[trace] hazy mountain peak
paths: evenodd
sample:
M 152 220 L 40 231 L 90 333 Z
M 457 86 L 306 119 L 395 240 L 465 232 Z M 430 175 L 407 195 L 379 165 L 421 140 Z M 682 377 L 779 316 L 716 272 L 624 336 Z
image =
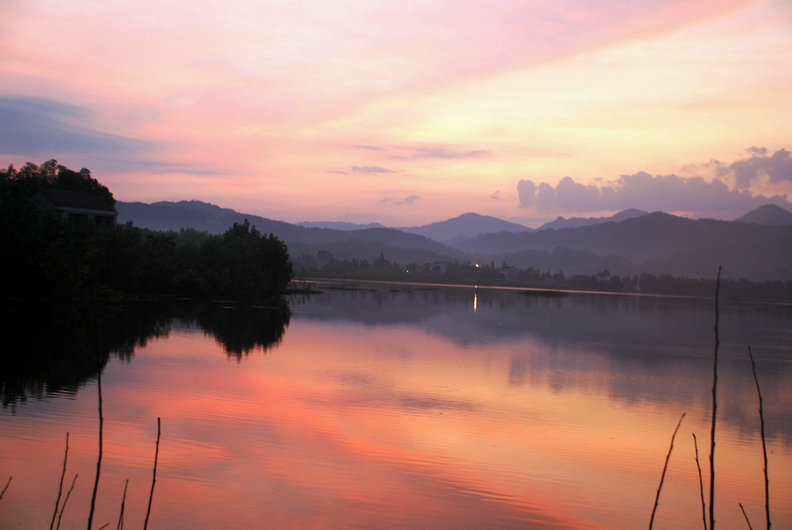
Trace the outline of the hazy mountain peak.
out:
M 531 229 L 522 225 L 502 220 L 498 218 L 479 214 L 472 212 L 468 212 L 450 219 L 421 226 L 399 228 L 399 230 L 410 233 L 422 235 L 441 242 L 450 242 L 458 239 L 474 237 L 483 234 L 503 232 L 516 232 L 531 231 Z
M 647 212 L 639 209 L 631 208 L 619 212 L 613 216 L 607 217 L 590 217 L 588 218 L 574 217 L 567 219 L 560 215 L 553 221 L 546 223 L 536 230 L 571 228 L 576 228 L 609 222 L 618 222 L 642 216 L 647 214 Z
M 219 215 L 238 214 L 235 210 L 228 208 L 224 208 L 214 204 L 198 200 L 183 200 L 179 201 L 159 201 L 150 204 L 153 206 L 167 206 L 187 209 L 193 211 L 207 213 L 213 215 Z
M 774 204 L 766 204 L 755 209 L 736 219 L 736 222 L 757 224 L 774 226 L 787 225 L 792 224 L 792 212 Z
M 621 211 L 611 217 L 610 220 L 614 222 L 620 222 L 620 221 L 634 218 L 642 216 L 647 214 L 648 212 L 638 209 L 634 208 L 630 208 Z

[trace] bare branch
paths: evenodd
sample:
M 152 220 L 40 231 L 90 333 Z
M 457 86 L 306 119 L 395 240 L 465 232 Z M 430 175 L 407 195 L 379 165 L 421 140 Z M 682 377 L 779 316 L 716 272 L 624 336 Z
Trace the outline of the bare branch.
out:
M 155 453 L 152 482 L 148 504 L 146 516 L 144 524 L 144 530 L 147 528 L 150 512 L 154 490 L 155 486 L 158 456 L 159 444 L 161 432 L 161 418 L 157 417 L 157 423 L 158 427 L 156 444 Z
M 117 530 L 123 530 L 123 519 L 124 515 L 125 501 L 129 479 L 126 479 L 122 499 L 119 518 L 117 526 Z
M 763 399 L 756 370 L 756 367 L 752 353 L 751 347 L 749 345 L 748 351 L 751 362 L 753 374 L 756 386 L 758 396 L 762 446 L 763 450 L 764 466 L 765 498 L 766 528 L 769 530 L 771 526 L 769 502 L 769 490 L 768 467 L 767 451 L 766 444 L 765 425 L 763 411 Z
M 14 476 L 10 475 L 7 482 L 2 491 L 1 493 L 0 491 L 0 500 L 3 497 L 11 482 Z
M 692 433 L 693 439 L 694 439 L 695 457 L 698 473 L 700 488 L 700 494 L 702 509 L 702 514 L 704 530 L 707 530 L 706 505 L 704 495 L 703 481 L 702 477 L 702 473 L 700 465 L 699 455 L 697 443 L 697 439 L 695 433 Z
M 97 366 L 98 370 L 97 374 L 98 402 L 99 426 L 99 445 L 95 479 L 91 501 L 87 529 L 91 530 L 92 522 L 95 509 L 95 505 L 101 469 L 103 442 L 103 422 L 102 401 L 101 378 L 101 368 L 97 357 Z
M 659 499 L 668 465 L 674 443 L 674 440 L 682 421 L 687 413 L 683 413 L 678 422 L 671 438 L 670 446 L 665 459 L 665 462 L 657 492 L 655 501 L 650 520 L 649 526 L 650 530 L 653 526 L 653 522 L 659 501 Z
M 65 476 L 67 465 L 68 454 L 69 444 L 69 432 L 67 432 L 66 435 L 65 451 L 61 477 L 59 483 L 58 493 L 51 520 L 50 526 L 50 530 L 52 530 L 54 526 L 62 493 L 63 481 Z
M 75 474 L 74 478 L 65 498 L 58 517 L 58 522 L 55 529 L 59 529 L 64 510 L 69 499 L 76 482 L 78 475 L 79 474 Z
M 739 503 L 740 508 L 743 514 L 749 529 L 750 530 L 752 530 L 752 526 L 750 522 L 749 518 L 742 504 L 743 503 Z

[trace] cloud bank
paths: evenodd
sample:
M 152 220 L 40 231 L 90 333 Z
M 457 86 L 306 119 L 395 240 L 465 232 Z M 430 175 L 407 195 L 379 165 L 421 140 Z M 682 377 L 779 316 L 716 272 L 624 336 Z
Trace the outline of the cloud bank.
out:
M 75 105 L 52 99 L 17 96 L 0 96 L 0 150 L 1 154 L 28 157 L 28 161 L 35 162 L 29 156 L 44 160 L 71 155 L 89 155 L 92 161 L 91 169 L 96 172 L 153 172 L 165 174 L 187 174 L 203 176 L 224 175 L 223 171 L 193 166 L 185 163 L 149 159 L 146 155 L 161 146 L 142 140 L 107 133 L 93 129 L 89 126 L 92 110 L 86 107 Z
M 748 150 L 753 156 L 747 159 L 739 160 L 727 166 L 715 161 L 719 176 L 734 175 L 737 187 L 742 189 L 747 188 L 765 175 L 771 183 L 792 182 L 792 158 L 786 149 L 780 149 L 768 157 L 766 148 L 753 147 Z
M 50 157 L 62 154 L 81 153 L 97 153 L 113 155 L 136 155 L 152 147 L 148 142 L 105 133 L 91 129 L 83 125 L 88 122 L 91 113 L 88 108 L 69 104 L 54 100 L 21 96 L 0 96 L 0 123 L 5 124 L 0 129 L 0 150 L 6 154 L 27 156 Z
M 621 175 L 618 179 L 599 186 L 578 183 L 568 176 L 561 179 L 555 187 L 546 183 L 536 184 L 528 179 L 520 180 L 517 185 L 520 207 L 543 213 L 575 212 L 580 213 L 637 208 L 649 211 L 689 212 L 704 216 L 720 216 L 727 212 L 741 214 L 764 204 L 773 203 L 789 209 L 792 205 L 784 195 L 765 196 L 752 193 L 747 187 L 763 176 L 774 182 L 792 182 L 792 162 L 789 151 L 782 149 L 769 156 L 766 148 L 751 148 L 751 157 L 729 164 L 715 163 L 718 176 L 714 180 L 708 181 L 701 177 L 685 178 L 674 174 L 666 175 L 652 175 L 643 171 L 627 175 Z M 736 181 L 736 185 L 730 188 L 724 180 L 727 176 Z

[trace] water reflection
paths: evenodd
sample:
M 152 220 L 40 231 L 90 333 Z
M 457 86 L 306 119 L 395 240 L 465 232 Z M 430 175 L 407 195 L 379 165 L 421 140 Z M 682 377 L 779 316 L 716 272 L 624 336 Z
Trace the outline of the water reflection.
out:
M 541 293 L 483 289 L 455 289 L 428 287 L 386 287 L 334 288 L 330 284 L 326 294 L 313 297 L 306 303 L 296 300 L 291 304 L 296 312 L 305 306 L 305 316 L 312 319 L 359 322 L 366 325 L 405 324 L 416 325 L 461 344 L 481 344 L 518 338 L 529 335 L 549 341 L 582 342 L 612 352 L 614 342 L 621 353 L 646 354 L 655 358 L 660 343 L 686 355 L 697 351 L 697 356 L 711 358 L 711 351 L 701 351 L 701 344 L 711 343 L 714 317 L 712 300 L 673 298 L 599 295 L 545 296 Z M 722 300 L 720 305 L 721 319 L 721 341 L 724 346 L 756 344 L 766 348 L 765 358 L 786 358 L 792 343 L 792 306 L 739 303 Z M 469 311 L 471 302 L 476 311 Z
M 251 306 L 240 306 L 220 304 L 203 304 L 197 307 L 184 305 L 178 318 L 187 319 L 192 318 L 199 327 L 216 338 L 228 354 L 239 360 L 253 351 L 265 352 L 277 346 L 281 341 L 291 318 L 291 311 L 287 302 L 282 298 L 272 298 L 267 305 Z M 185 307 L 193 309 L 188 311 Z
M 153 520 L 166 528 L 269 527 L 455 527 L 633 528 L 646 525 L 670 435 L 682 411 L 688 412 L 671 460 L 658 515 L 658 527 L 697 527 L 701 516 L 690 432 L 698 432 L 700 445 L 708 433 L 713 318 L 709 301 L 576 296 L 549 298 L 510 292 L 387 287 L 361 290 L 329 289 L 325 294 L 291 300 L 293 314 L 282 319 L 221 306 L 170 313 L 160 328 L 170 333 L 135 347 L 134 356 L 107 360 L 102 377 L 106 404 L 109 461 L 98 519 L 114 521 L 124 480 L 130 477 L 129 525 L 143 521 L 156 416 L 163 417 L 163 440 Z M 755 393 L 743 342 L 750 341 L 758 355 L 769 423 L 774 520 L 778 528 L 792 523 L 792 459 L 789 355 L 791 316 L 788 308 L 725 303 L 722 308 L 724 343 L 719 450 L 718 524 L 725 528 L 744 524 L 736 502 L 742 502 L 755 520 L 763 510 L 762 468 Z M 53 501 L 22 493 L 47 490 L 61 469 L 62 446 L 52 441 L 70 429 L 74 446 L 74 471 L 89 477 L 95 457 L 95 392 L 82 392 L 73 399 L 26 403 L 17 415 L 0 415 L 0 451 L 14 467 L 16 497 L 0 508 L 0 524 L 46 526 L 32 515 Z M 89 487 L 75 491 L 74 506 L 86 506 Z
M 281 341 L 292 314 L 287 302 L 283 298 L 274 298 L 266 305 L 253 307 L 204 302 L 143 302 L 131 305 L 121 312 L 75 311 L 67 307 L 44 307 L 35 313 L 11 312 L 4 314 L 4 352 L 0 359 L 0 386 L 3 406 L 15 410 L 17 404 L 31 398 L 39 399 L 56 394 L 73 395 L 88 381 L 95 379 L 99 370 L 103 370 L 111 356 L 128 363 L 134 355 L 135 349 L 143 347 L 153 338 L 167 337 L 174 322 L 197 327 L 216 338 L 228 355 L 240 359 L 255 350 L 266 352 Z
M 711 386 L 714 312 L 712 300 L 702 299 L 595 295 L 545 296 L 541 293 L 467 288 L 454 289 L 403 286 L 395 288 L 371 285 L 353 289 L 330 286 L 325 294 L 292 306 L 300 318 L 332 322 L 354 322 L 367 326 L 410 325 L 468 348 L 478 345 L 539 341 L 553 355 L 535 355 L 528 349 L 518 348 L 510 355 L 508 381 L 510 386 L 533 385 L 545 381 L 558 392 L 596 383 L 619 402 L 693 403 L 706 409 L 709 397 L 703 390 Z M 750 345 L 758 355 L 759 376 L 772 397 L 766 397 L 768 432 L 792 444 L 792 396 L 787 390 L 792 377 L 792 306 L 722 300 L 720 304 L 720 334 L 721 384 L 730 391 L 722 397 L 731 404 L 722 408 L 724 419 L 750 434 L 756 431 L 755 393 L 746 346 Z M 607 374 L 606 379 L 593 383 L 585 376 L 592 373 Z

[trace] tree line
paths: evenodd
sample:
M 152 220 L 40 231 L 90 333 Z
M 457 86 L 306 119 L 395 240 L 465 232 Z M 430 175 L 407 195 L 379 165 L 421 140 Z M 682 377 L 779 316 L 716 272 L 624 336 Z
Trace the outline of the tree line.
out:
M 285 291 L 292 278 L 292 266 L 286 245 L 273 235 L 264 235 L 246 221 L 240 224 L 236 223 L 221 236 L 189 230 L 178 232 L 158 232 L 135 227 L 130 224 L 105 226 L 86 222 L 69 222 L 59 212 L 44 208 L 31 198 L 41 189 L 58 189 L 96 194 L 110 207 L 115 203 L 112 193 L 92 176 L 89 170 L 73 171 L 51 159 L 40 166 L 30 163 L 18 170 L 12 166 L 0 172 L 0 239 L 3 243 L 4 259 L 0 261 L 0 279 L 5 297 L 22 301 L 69 299 L 83 299 L 87 296 L 138 296 L 161 295 L 229 299 L 248 302 L 259 301 Z
M 710 296 L 715 286 L 715 279 L 677 277 L 665 274 L 658 275 L 647 273 L 618 275 L 604 269 L 594 274 L 566 274 L 562 271 L 543 271 L 532 267 L 518 268 L 505 263 L 497 264 L 492 261 L 484 263 L 475 263 L 468 261 L 416 264 L 402 264 L 390 261 L 383 255 L 371 261 L 364 259 L 335 260 L 328 252 L 322 256 L 299 256 L 295 261 L 297 276 L 303 278 L 331 278 L 391 281 L 407 281 L 449 284 L 504 286 L 549 289 L 696 296 Z M 721 291 L 724 297 L 735 297 L 781 299 L 792 299 L 792 281 L 758 281 L 721 279 Z

